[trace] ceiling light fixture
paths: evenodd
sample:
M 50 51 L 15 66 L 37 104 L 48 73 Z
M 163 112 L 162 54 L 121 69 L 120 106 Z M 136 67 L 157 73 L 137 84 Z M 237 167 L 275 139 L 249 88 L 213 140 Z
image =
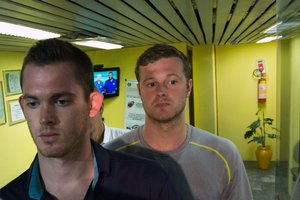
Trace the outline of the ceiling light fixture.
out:
M 282 22 L 278 22 L 280 23 L 277 23 L 274 25 L 270 27 L 264 31 L 262 32 L 268 34 L 276 33 L 277 32 L 277 28 L 282 24 Z
M 265 30 L 264 32 L 263 30 L 263 33 L 268 34 L 279 34 L 285 31 L 287 31 L 294 28 L 298 26 L 300 26 L 300 22 L 292 21 L 290 22 L 279 22 Z
M 86 40 L 84 41 L 78 41 L 72 42 L 75 44 L 85 46 L 92 47 L 96 48 L 109 50 L 112 49 L 118 49 L 124 47 L 121 45 L 105 42 L 103 42 L 96 40 Z
M 256 43 L 264 43 L 268 42 L 282 38 L 282 36 L 268 36 L 270 37 L 266 37 L 262 39 L 257 41 Z
M 46 31 L 38 29 L 28 27 L 20 25 L 18 25 L 0 21 L 0 34 L 10 35 L 15 36 L 33 39 L 37 40 L 41 40 L 46 39 L 60 37 L 60 35 L 59 34 Z

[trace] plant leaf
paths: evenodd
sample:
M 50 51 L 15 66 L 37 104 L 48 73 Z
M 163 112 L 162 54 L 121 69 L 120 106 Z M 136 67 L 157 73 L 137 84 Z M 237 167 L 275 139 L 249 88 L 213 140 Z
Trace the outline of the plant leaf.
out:
M 249 142 L 248 140 L 248 144 L 252 142 L 254 142 L 254 140 L 250 140 Z
M 260 126 L 260 121 L 258 118 L 257 120 L 251 123 L 248 127 L 249 128 L 254 131 L 256 131 L 254 130 Z
M 264 121 L 265 124 L 273 125 L 272 124 L 274 120 L 275 119 L 269 118 L 265 118 Z
M 261 136 L 256 136 L 252 138 L 254 139 L 253 140 L 258 143 L 261 143 L 262 144 L 264 140 L 265 139 Z
M 275 134 L 267 134 L 268 137 L 272 139 L 278 138 L 279 137 Z
M 254 132 L 255 131 L 249 130 L 247 131 L 246 131 L 244 135 L 244 139 L 247 139 L 253 136 Z

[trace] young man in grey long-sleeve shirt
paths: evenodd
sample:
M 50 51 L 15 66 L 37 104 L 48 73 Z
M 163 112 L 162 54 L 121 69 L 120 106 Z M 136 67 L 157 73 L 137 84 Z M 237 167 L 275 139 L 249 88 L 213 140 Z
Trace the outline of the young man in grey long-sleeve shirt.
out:
M 137 62 L 135 71 L 138 82 L 138 87 L 145 111 L 146 115 L 145 124 L 137 129 L 105 145 L 105 147 L 115 150 L 134 154 L 158 161 L 161 165 L 169 174 L 177 189 L 180 194 L 181 199 L 230 200 L 249 200 L 253 199 L 251 190 L 243 162 L 235 145 L 230 141 L 226 139 L 186 124 L 185 119 L 184 111 L 186 100 L 189 96 L 192 88 L 191 69 L 186 57 L 174 47 L 166 45 L 156 45 L 148 49 L 140 56 Z

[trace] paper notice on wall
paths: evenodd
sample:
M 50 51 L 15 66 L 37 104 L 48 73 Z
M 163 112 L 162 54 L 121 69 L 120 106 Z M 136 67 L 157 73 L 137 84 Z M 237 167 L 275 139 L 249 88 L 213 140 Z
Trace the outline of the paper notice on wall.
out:
M 125 123 L 125 128 L 131 130 L 135 129 L 141 125 L 143 125 L 145 121 L 145 114 L 144 110 L 143 105 L 138 92 L 137 85 L 138 82 L 133 80 L 127 80 L 126 83 L 126 91 L 125 110 L 125 120 L 124 125 Z
M 266 72 L 266 67 L 265 60 L 261 59 L 263 60 L 257 60 L 256 63 L 256 67 L 259 72 L 260 73 L 261 73 L 265 74 Z

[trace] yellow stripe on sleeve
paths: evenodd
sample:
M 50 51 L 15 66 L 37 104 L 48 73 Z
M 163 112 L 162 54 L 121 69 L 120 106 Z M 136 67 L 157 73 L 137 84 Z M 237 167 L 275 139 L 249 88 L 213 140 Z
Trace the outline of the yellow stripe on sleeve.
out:
M 219 152 L 215 149 L 211 148 L 211 147 L 199 144 L 195 142 L 190 142 L 190 144 L 203 148 L 204 148 L 211 151 L 215 152 L 223 161 L 226 167 L 228 174 L 228 184 L 230 184 L 231 180 L 231 173 L 230 168 L 227 161 L 224 157 L 225 156 L 222 156 L 220 152 Z

